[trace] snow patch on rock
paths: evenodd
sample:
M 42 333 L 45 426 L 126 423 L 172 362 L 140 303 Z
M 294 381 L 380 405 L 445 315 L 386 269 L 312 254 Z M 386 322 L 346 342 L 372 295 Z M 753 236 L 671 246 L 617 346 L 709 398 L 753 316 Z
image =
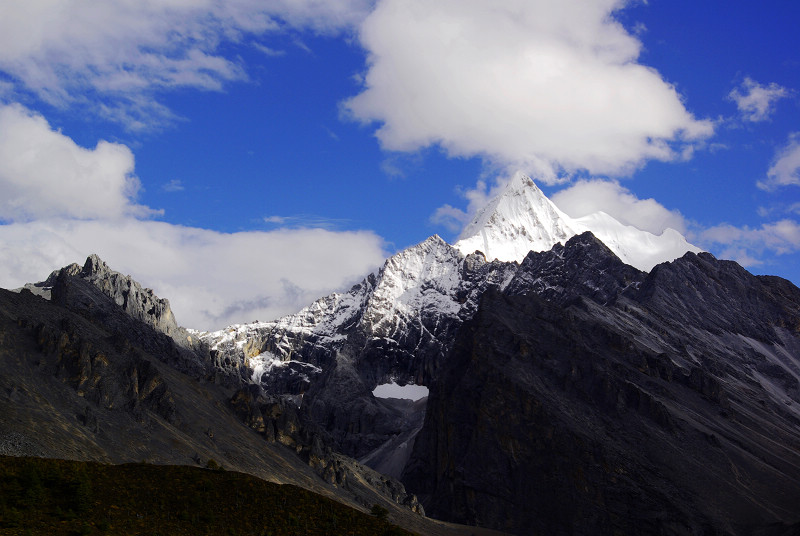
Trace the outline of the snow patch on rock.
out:
M 429 396 L 429 390 L 426 386 L 410 384 L 400 386 L 393 381 L 391 382 L 377 386 L 372 392 L 376 398 L 387 398 L 408 399 L 416 401 Z

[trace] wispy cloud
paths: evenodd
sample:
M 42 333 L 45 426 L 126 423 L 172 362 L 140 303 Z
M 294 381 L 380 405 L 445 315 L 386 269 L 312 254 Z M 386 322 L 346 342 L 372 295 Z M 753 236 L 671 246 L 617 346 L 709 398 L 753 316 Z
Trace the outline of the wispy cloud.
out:
M 329 137 L 331 139 L 335 141 L 340 141 L 340 137 L 333 130 L 328 127 L 323 125 L 323 128 Z
M 298 37 L 293 40 L 293 44 L 298 48 L 304 52 L 310 55 L 313 55 L 313 51 L 303 40 Z
M 789 140 L 787 144 L 778 151 L 774 161 L 767 173 L 767 178 L 757 183 L 758 187 L 764 190 L 771 191 L 775 190 L 780 187 L 794 185 L 800 185 L 800 132 L 795 132 L 789 136 Z
M 394 179 L 399 178 L 405 177 L 406 173 L 404 171 L 398 158 L 392 156 L 385 158 L 381 161 L 380 166 L 381 171 L 387 176 Z
M 747 76 L 739 87 L 733 89 L 728 95 L 729 99 L 735 102 L 744 119 L 748 121 L 755 122 L 764 121 L 768 119 L 775 109 L 775 103 L 779 100 L 789 96 L 789 91 L 785 88 L 775 83 L 767 85 L 762 85 Z
M 287 53 L 283 50 L 278 50 L 270 48 L 257 42 L 254 42 L 253 45 L 254 48 L 263 54 L 270 57 L 277 57 L 285 55 Z
M 470 220 L 470 215 L 467 211 L 454 207 L 450 204 L 446 204 L 438 207 L 430 218 L 431 223 L 442 226 L 452 233 L 457 233 L 461 231 Z
M 714 248 L 720 252 L 718 256 L 735 260 L 744 266 L 755 266 L 763 263 L 764 255 L 784 255 L 800 251 L 800 225 L 797 221 L 790 219 L 783 219 L 775 222 L 763 224 L 759 227 L 743 226 L 739 227 L 728 224 L 722 224 L 708 228 L 696 233 L 695 237 L 700 245 L 709 249 Z
M 181 180 L 173 179 L 168 182 L 162 185 L 162 190 L 166 192 L 175 192 L 184 191 L 185 187 L 183 185 Z
M 16 91 L 29 92 L 56 106 L 82 106 L 109 119 L 119 121 L 132 130 L 158 127 L 175 118 L 158 100 L 158 94 L 177 88 L 220 90 L 229 82 L 246 79 L 247 75 L 240 61 L 222 56 L 221 44 L 243 42 L 250 37 L 292 29 L 309 29 L 318 33 L 336 33 L 353 27 L 363 20 L 371 6 L 371 0 L 340 0 L 328 2 L 313 0 L 284 1 L 280 0 L 235 0 L 224 2 L 201 0 L 194 2 L 142 2 L 122 1 L 89 3 L 78 0 L 64 0 L 56 5 L 48 0 L 28 0 L 4 5 L 0 19 L 0 71 L 8 76 Z M 271 51 L 261 45 L 261 52 Z
M 296 214 L 298 215 L 285 216 L 275 215 L 267 216 L 263 218 L 264 223 L 288 228 L 299 229 L 324 229 L 333 230 L 350 224 L 352 220 L 332 218 L 310 214 Z

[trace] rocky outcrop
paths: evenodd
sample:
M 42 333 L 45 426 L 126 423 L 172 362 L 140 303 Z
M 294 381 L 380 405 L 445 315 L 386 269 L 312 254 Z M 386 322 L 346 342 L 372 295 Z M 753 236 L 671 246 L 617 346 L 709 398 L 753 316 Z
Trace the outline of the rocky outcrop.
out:
M 183 344 L 185 337 L 185 331 L 181 330 L 176 321 L 168 300 L 160 298 L 153 293 L 152 289 L 144 288 L 131 277 L 112 270 L 95 253 L 86 258 L 83 266 L 74 263 L 51 273 L 44 282 L 26 284 L 24 288 L 47 299 L 51 299 L 53 290 L 58 284 L 59 278 L 79 278 L 92 284 L 113 301 L 129 316 L 150 326 L 158 331 L 176 339 L 179 344 Z
M 525 258 L 504 291 L 509 294 L 535 294 L 548 301 L 564 306 L 581 298 L 587 298 L 601 305 L 611 304 L 625 291 L 637 288 L 645 278 L 646 274 L 624 263 L 604 244 L 589 232 L 571 238 L 565 245 L 558 243 L 551 250 L 544 252 L 530 252 Z
M 381 494 L 387 499 L 420 515 L 424 515 L 424 510 L 415 495 L 406 492 L 404 485 L 398 480 L 381 474 L 357 462 L 351 458 L 338 454 L 329 447 L 331 439 L 323 429 L 299 411 L 294 397 L 269 395 L 259 386 L 253 384 L 236 391 L 230 400 L 230 404 L 236 414 L 243 422 L 263 436 L 269 442 L 278 443 L 290 448 L 322 478 L 325 482 L 353 493 L 355 497 L 365 497 L 364 488 L 368 487 Z M 373 506 L 367 500 L 363 499 L 364 506 Z
M 488 289 L 473 320 L 464 323 L 440 377 L 432 384 L 425 421 L 403 479 L 408 489 L 418 494 L 429 515 L 526 534 L 761 534 L 780 533 L 800 521 L 800 408 L 797 402 L 797 381 L 800 376 L 800 338 L 797 331 L 800 291 L 784 280 L 754 277 L 733 263 L 718 261 L 708 254 L 690 255 L 645 274 L 621 267 L 586 236 L 572 239 L 561 249 L 530 255 L 504 292 Z
M 65 317 L 57 327 L 40 322 L 34 329 L 39 350 L 50 362 L 49 366 L 54 374 L 70 384 L 79 395 L 96 406 L 107 410 L 122 409 L 130 412 L 139 419 L 145 419 L 149 413 L 158 415 L 168 422 L 176 424 L 176 416 L 174 396 L 165 380 L 149 360 L 141 356 L 131 345 L 117 346 L 113 361 L 109 356 L 108 349 L 100 347 L 77 331 L 72 321 Z M 97 422 L 90 409 L 83 417 L 84 424 L 97 430 Z
M 116 334 L 132 339 L 138 339 L 148 346 L 148 350 L 160 355 L 177 369 L 196 375 L 209 374 L 224 382 L 238 385 L 246 380 L 248 372 L 245 366 L 236 368 L 216 366 L 207 346 L 189 331 L 178 325 L 167 299 L 159 298 L 150 288 L 145 288 L 131 277 L 112 270 L 95 254 L 88 256 L 83 266 L 74 263 L 51 273 L 45 281 L 25 285 L 24 289 L 64 307 L 80 312 L 83 316 L 103 325 Z
M 167 301 L 152 296 L 152 291 L 143 291 L 138 283 L 131 282 L 129 277 L 111 271 L 98 259 L 90 256 L 83 271 L 76 274 L 69 266 L 58 273 L 51 289 L 51 301 L 55 304 L 64 307 L 105 328 L 116 338 L 118 344 L 137 345 L 177 369 L 193 376 L 205 376 L 208 372 L 207 348 L 188 337 L 179 336 L 185 331 L 173 325 L 174 320 Z M 122 287 L 130 290 L 125 292 L 117 293 Z M 143 305 L 153 305 L 146 310 Z M 109 277 L 101 277 L 97 274 L 104 274 Z M 100 266 L 106 269 L 98 269 L 98 260 Z
M 155 330 L 177 339 L 179 328 L 172 311 L 168 300 L 156 296 L 151 289 L 143 287 L 129 276 L 112 271 L 97 255 L 89 255 L 78 277 L 87 280 L 109 297 L 131 317 L 153 327 Z

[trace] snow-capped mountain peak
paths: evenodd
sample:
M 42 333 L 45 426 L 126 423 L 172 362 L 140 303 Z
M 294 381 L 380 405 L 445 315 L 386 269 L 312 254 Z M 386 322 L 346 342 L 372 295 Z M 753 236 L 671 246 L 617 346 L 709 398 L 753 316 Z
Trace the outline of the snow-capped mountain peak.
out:
M 564 213 L 550 201 L 528 176 L 517 172 L 503 191 L 489 202 L 466 227 L 460 238 L 453 246 L 465 254 L 479 250 L 490 260 L 512 261 L 521 262 L 530 251 L 547 251 L 557 243 L 564 243 L 571 237 L 589 230 L 610 248 L 624 262 L 641 270 L 648 271 L 661 262 L 674 260 L 688 251 L 699 252 L 699 248 L 691 244 L 677 231 L 669 229 L 658 235 L 621 223 L 608 214 L 600 212 L 577 218 L 573 218 Z
M 505 189 L 481 210 L 456 244 L 451 245 L 435 235 L 388 258 L 382 267 L 345 293 L 337 293 L 321 298 L 297 313 L 273 321 L 234 326 L 218 332 L 194 334 L 208 345 L 217 367 L 229 373 L 239 374 L 263 385 L 291 385 L 292 394 L 298 394 L 313 381 L 312 377 L 336 356 L 391 356 L 375 375 L 418 383 L 430 376 L 447 353 L 447 346 L 459 325 L 477 310 L 481 295 L 490 286 L 504 287 L 512 280 L 520 264 L 531 251 L 548 251 L 557 243 L 564 244 L 573 236 L 590 231 L 624 262 L 641 270 L 649 271 L 655 264 L 682 256 L 687 251 L 700 251 L 670 228 L 658 236 L 623 224 L 604 212 L 573 219 L 558 209 L 527 176 L 520 173 L 514 176 Z M 303 365 L 280 367 L 276 363 L 300 360 L 315 366 L 313 370 Z M 426 364 L 413 377 L 408 373 L 421 362 Z
M 465 228 L 460 238 L 454 245 L 458 249 L 465 254 L 481 251 L 488 260 L 520 261 L 531 251 L 543 251 L 548 250 L 557 243 L 562 243 L 579 232 L 571 224 L 569 217 L 558 209 L 543 193 L 528 176 L 518 172 L 510 181 L 506 188 L 486 205 Z

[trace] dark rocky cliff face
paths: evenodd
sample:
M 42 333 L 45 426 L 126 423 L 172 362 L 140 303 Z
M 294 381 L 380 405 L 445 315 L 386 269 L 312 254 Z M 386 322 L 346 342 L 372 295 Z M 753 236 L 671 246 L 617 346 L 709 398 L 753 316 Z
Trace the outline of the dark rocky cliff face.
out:
M 645 274 L 617 264 L 590 235 L 583 235 L 552 251 L 529 256 L 506 292 L 488 289 L 474 318 L 462 327 L 440 377 L 432 384 L 427 414 L 404 478 L 409 489 L 418 493 L 429 514 L 523 534 L 778 534 L 798 529 L 800 519 L 800 328 L 800 290 L 782 279 L 753 276 L 734 263 L 718 261 L 708 254 L 690 255 Z

